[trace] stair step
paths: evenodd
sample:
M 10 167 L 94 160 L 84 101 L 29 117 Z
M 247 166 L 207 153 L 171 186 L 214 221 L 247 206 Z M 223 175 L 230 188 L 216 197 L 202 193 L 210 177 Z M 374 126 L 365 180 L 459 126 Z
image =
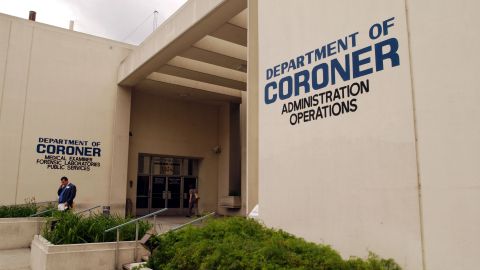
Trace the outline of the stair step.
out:
M 126 270 L 130 270 L 134 268 L 135 267 L 140 267 L 138 266 L 142 267 L 140 269 L 143 270 L 150 270 L 152 269 L 145 267 L 143 267 L 140 266 L 145 265 L 145 262 L 141 262 L 143 263 L 132 263 L 123 265 L 123 269 Z

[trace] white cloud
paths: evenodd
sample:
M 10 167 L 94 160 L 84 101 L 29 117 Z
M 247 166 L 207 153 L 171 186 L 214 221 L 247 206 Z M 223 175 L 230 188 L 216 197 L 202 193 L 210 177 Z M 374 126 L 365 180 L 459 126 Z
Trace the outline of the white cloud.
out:
M 153 11 L 158 10 L 158 25 L 160 24 L 186 2 L 186 0 L 0 0 L 0 12 L 23 18 L 28 18 L 29 11 L 33 10 L 37 12 L 36 21 L 65 28 L 68 28 L 70 19 L 75 21 L 75 30 L 81 32 L 139 45 L 153 30 Z

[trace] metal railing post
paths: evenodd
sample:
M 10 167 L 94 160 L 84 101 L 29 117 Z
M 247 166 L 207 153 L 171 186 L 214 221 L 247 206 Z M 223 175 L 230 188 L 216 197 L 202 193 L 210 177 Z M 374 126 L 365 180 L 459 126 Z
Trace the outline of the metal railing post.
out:
M 154 220 L 158 214 L 164 212 L 168 210 L 169 209 L 165 208 L 152 213 L 148 214 L 139 218 L 134 219 L 117 226 L 111 228 L 104 231 L 104 237 L 105 239 L 105 234 L 111 231 L 116 230 L 117 232 L 116 247 L 115 254 L 115 265 L 116 269 L 119 269 L 119 261 L 118 263 L 119 257 L 119 247 L 120 229 L 127 225 L 134 223 L 136 223 L 135 247 L 134 253 L 135 261 L 137 261 L 138 257 L 137 251 L 138 247 L 139 229 L 139 221 L 149 217 L 154 216 Z M 155 222 L 156 224 L 156 219 Z
M 44 211 L 39 212 L 31 215 L 28 217 L 35 217 L 39 216 L 43 214 L 47 214 L 46 213 L 54 211 L 56 209 L 51 208 L 53 209 L 48 209 Z
M 170 232 L 178 230 L 183 228 L 189 225 L 197 222 L 202 221 L 216 214 L 215 212 L 212 212 L 208 214 L 199 218 L 195 219 L 191 221 L 175 227 L 169 230 L 168 232 Z
M 120 228 L 117 228 L 116 239 L 116 243 L 115 260 L 115 269 L 119 269 L 118 265 L 119 249 L 119 242 L 120 232 Z
M 134 257 L 134 261 L 137 262 L 138 262 L 138 254 L 137 250 L 138 246 L 139 228 L 139 221 L 136 222 L 135 240 L 135 244 Z

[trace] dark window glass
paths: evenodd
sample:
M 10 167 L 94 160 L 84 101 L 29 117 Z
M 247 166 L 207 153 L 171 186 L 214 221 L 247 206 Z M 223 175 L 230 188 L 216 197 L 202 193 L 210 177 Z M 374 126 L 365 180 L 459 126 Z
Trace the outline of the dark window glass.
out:
M 137 181 L 137 196 L 148 196 L 149 184 L 149 176 L 138 176 Z
M 164 177 L 153 177 L 152 188 L 152 208 L 164 208 L 165 206 L 166 183 L 166 178 Z
M 148 197 L 137 197 L 136 204 L 136 208 L 148 208 Z
M 180 206 L 181 195 L 180 191 L 181 185 L 181 179 L 177 177 L 169 177 L 168 180 L 168 186 L 169 198 L 167 203 L 167 207 L 170 208 L 179 208 Z

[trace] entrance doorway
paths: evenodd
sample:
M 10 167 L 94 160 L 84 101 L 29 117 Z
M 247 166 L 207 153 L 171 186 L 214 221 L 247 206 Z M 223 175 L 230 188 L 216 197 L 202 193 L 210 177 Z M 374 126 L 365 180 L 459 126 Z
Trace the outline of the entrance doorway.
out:
M 136 215 L 145 215 L 167 207 L 166 215 L 186 215 L 188 212 L 189 188 L 198 188 L 198 159 L 190 158 L 169 157 L 141 154 L 139 157 L 139 167 L 137 179 Z

